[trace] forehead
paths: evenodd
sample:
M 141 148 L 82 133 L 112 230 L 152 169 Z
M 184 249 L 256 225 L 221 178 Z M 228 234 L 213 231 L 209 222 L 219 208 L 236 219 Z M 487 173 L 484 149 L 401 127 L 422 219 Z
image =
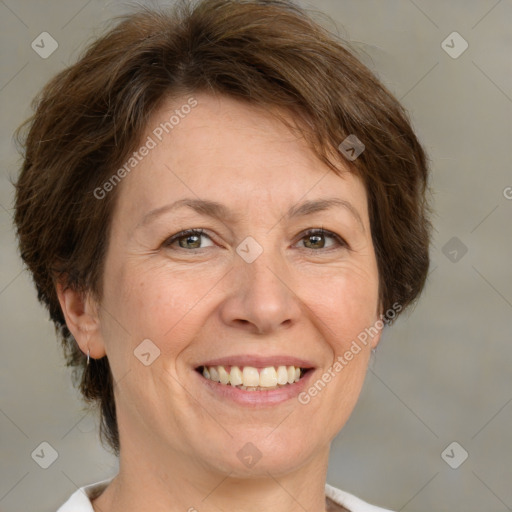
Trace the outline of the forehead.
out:
M 293 131 L 263 107 L 249 104 L 229 97 L 204 94 L 193 94 L 166 101 L 152 116 L 143 135 L 135 164 L 122 183 L 122 191 L 118 207 L 133 216 L 184 197 L 194 196 L 230 204 L 235 208 L 247 209 L 248 203 L 289 206 L 301 199 L 338 195 L 353 202 L 363 216 L 366 209 L 366 195 L 361 180 L 347 170 L 339 176 L 317 157 L 298 131 Z

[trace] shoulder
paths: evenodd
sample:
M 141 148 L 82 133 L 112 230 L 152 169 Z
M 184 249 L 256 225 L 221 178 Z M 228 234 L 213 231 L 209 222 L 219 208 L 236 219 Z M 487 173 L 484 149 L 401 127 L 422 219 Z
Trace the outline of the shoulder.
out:
M 339 505 L 341 505 L 351 512 L 393 512 L 388 509 L 386 509 L 369 504 L 353 495 L 327 484 L 326 483 L 325 488 L 326 496 Z
M 89 485 L 80 488 L 72 494 L 68 500 L 56 511 L 58 512 L 95 512 L 90 501 L 93 499 L 103 492 L 103 491 L 111 481 L 114 477 Z

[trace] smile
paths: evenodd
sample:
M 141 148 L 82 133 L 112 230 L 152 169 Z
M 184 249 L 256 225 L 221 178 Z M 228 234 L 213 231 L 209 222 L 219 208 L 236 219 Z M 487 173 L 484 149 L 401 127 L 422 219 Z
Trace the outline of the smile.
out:
M 304 368 L 293 366 L 287 366 L 283 365 L 258 368 L 251 366 L 230 366 L 216 365 L 214 366 L 201 366 L 196 369 L 204 378 L 223 385 L 237 388 L 246 391 L 267 391 L 284 387 L 299 381 L 307 372 L 310 368 Z

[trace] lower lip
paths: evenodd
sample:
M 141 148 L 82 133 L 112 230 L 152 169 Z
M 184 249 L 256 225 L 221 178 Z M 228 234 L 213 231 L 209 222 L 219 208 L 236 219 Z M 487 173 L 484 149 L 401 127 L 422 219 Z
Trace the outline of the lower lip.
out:
M 298 381 L 278 388 L 266 391 L 250 391 L 239 389 L 228 384 L 226 385 L 207 379 L 194 370 L 194 372 L 206 388 L 217 398 L 225 402 L 229 400 L 243 406 L 259 407 L 280 404 L 291 399 L 297 399 L 298 395 L 306 388 L 315 370 L 311 369 Z

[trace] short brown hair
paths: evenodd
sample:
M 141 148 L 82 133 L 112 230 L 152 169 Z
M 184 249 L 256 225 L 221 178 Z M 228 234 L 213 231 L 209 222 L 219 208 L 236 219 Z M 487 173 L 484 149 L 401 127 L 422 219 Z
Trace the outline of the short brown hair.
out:
M 415 300 L 423 289 L 429 263 L 428 172 L 426 156 L 401 105 L 344 43 L 310 18 L 307 12 L 287 0 L 204 0 L 193 3 L 183 1 L 170 10 L 143 9 L 122 19 L 102 37 L 93 43 L 77 63 L 62 71 L 46 85 L 35 102 L 35 114 L 26 122 L 27 136 L 18 135 L 24 150 L 24 161 L 16 187 L 15 219 L 21 256 L 32 273 L 40 300 L 46 305 L 62 341 L 68 364 L 74 367 L 74 376 L 86 401 L 100 405 L 102 439 L 119 455 L 119 441 L 112 376 L 107 357 L 85 364 L 85 357 L 68 329 L 56 293 L 56 279 L 63 280 L 68 288 L 89 292 L 102 299 L 102 271 L 118 186 L 99 201 L 94 193 L 135 148 L 148 123 L 149 116 L 169 97 L 200 92 L 220 94 L 267 107 L 278 107 L 296 119 L 312 149 L 335 173 L 341 157 L 337 146 L 352 134 L 365 144 L 365 151 L 355 160 L 344 163 L 364 181 L 368 196 L 369 214 L 379 273 L 379 290 L 382 312 L 399 303 L 402 309 Z

